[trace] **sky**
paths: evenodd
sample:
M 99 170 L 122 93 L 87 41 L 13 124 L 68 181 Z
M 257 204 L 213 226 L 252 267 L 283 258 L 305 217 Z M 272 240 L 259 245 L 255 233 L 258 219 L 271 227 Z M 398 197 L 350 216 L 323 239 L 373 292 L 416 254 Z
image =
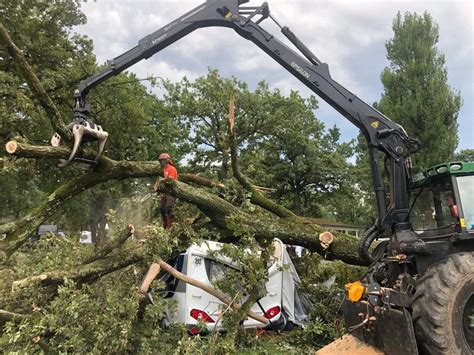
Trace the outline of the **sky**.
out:
M 463 104 L 459 116 L 459 149 L 474 149 L 474 52 L 473 16 L 474 10 L 474 1 L 458 0 L 443 1 L 423 0 L 408 1 L 386 0 L 268 0 L 272 16 L 282 25 L 288 26 L 319 59 L 328 64 L 332 78 L 365 101 L 371 103 L 378 101 L 383 90 L 379 75 L 389 63 L 386 57 L 385 42 L 393 36 L 392 22 L 398 11 L 422 13 L 427 10 L 439 25 L 440 37 L 438 47 L 445 55 L 448 72 L 448 82 L 452 89 L 461 93 Z M 297 89 L 305 98 L 313 93 L 305 86 L 254 44 L 236 34 L 233 30 L 224 28 L 203 28 L 195 31 L 151 57 L 136 64 L 128 69 L 140 77 L 157 76 L 179 82 L 183 76 L 193 79 L 206 74 L 208 67 L 217 68 L 223 77 L 233 76 L 248 83 L 252 89 L 261 80 L 267 81 L 271 88 L 278 88 L 285 94 Z M 162 27 L 205 1 L 200 0 L 85 0 L 80 6 L 88 19 L 87 24 L 75 28 L 76 32 L 87 35 L 94 40 L 94 50 L 99 64 L 118 56 L 136 45 L 140 39 Z M 319 107 L 315 115 L 329 127 L 336 125 L 340 128 L 342 140 L 347 141 L 357 136 L 359 130 L 319 98 Z M 288 44 L 278 28 L 269 18 L 260 24 L 269 32 Z M 262 2 L 252 0 L 244 6 L 259 6 Z

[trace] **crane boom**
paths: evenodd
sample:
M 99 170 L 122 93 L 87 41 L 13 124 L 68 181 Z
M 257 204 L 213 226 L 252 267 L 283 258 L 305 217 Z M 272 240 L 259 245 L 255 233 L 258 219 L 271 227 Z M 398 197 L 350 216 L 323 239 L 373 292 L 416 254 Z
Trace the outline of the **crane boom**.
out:
M 87 117 L 90 110 L 85 97 L 91 89 L 110 77 L 118 74 L 139 61 L 150 57 L 198 28 L 214 26 L 234 29 L 237 33 L 255 44 L 358 128 L 363 134 L 367 142 L 374 190 L 377 204 L 378 216 L 376 227 L 378 234 L 385 233 L 391 236 L 391 248 L 397 250 L 412 250 L 423 251 L 423 242 L 419 241 L 412 229 L 409 217 L 409 155 L 413 147 L 413 142 L 402 127 L 356 96 L 332 78 L 327 64 L 320 61 L 296 36 L 288 27 L 280 27 L 282 32 L 302 54 L 297 53 L 260 26 L 261 22 L 268 17 L 272 18 L 267 2 L 255 7 L 243 7 L 244 0 L 209 0 L 154 32 L 139 40 L 138 45 L 110 61 L 104 70 L 82 81 L 75 93 L 74 117 Z M 380 151 L 389 161 L 390 178 L 390 192 L 388 200 L 381 171 Z

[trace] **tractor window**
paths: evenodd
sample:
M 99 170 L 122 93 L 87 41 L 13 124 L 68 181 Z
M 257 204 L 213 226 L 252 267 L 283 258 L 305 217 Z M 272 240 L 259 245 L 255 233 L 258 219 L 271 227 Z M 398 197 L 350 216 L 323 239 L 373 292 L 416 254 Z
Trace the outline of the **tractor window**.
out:
M 412 194 L 412 199 L 416 198 L 411 213 L 411 218 L 415 231 L 420 232 L 430 230 L 440 229 L 444 227 L 455 226 L 458 222 L 457 218 L 451 213 L 452 205 L 456 203 L 454 200 L 452 186 L 450 178 L 446 176 L 446 178 L 436 181 L 420 190 L 414 191 Z
M 466 229 L 471 232 L 474 232 L 474 180 L 474 176 L 458 176 L 457 180 L 459 191 L 460 198 L 466 226 Z

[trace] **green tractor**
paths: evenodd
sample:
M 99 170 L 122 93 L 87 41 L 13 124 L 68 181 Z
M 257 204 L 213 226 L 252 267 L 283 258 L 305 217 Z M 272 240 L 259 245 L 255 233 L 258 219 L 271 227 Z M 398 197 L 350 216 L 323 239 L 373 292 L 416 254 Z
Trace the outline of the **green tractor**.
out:
M 379 243 L 368 256 L 373 263 L 363 281 L 348 285 L 348 299 L 343 307 L 348 329 L 357 337 L 365 340 L 388 354 L 406 353 L 413 354 L 420 352 L 428 354 L 474 354 L 474 176 L 474 163 L 451 162 L 434 166 L 415 178 L 411 189 L 410 218 L 415 232 L 423 242 L 430 246 L 430 252 L 420 252 L 413 258 L 400 255 L 382 256 L 379 251 L 386 248 L 387 241 L 379 237 Z M 375 239 L 370 237 L 370 229 L 363 238 L 368 239 L 364 253 Z
M 441 352 L 455 353 L 458 349 L 463 353 L 474 354 L 474 257 L 472 252 L 462 252 L 453 254 L 437 263 L 431 264 L 424 275 L 418 280 L 412 309 L 415 333 L 419 339 L 424 339 L 424 348 L 432 353 Z M 453 162 L 439 165 L 428 169 L 424 177 L 415 183 L 411 211 L 413 227 L 423 240 L 432 241 L 449 238 L 453 246 L 471 243 L 474 238 L 474 163 Z

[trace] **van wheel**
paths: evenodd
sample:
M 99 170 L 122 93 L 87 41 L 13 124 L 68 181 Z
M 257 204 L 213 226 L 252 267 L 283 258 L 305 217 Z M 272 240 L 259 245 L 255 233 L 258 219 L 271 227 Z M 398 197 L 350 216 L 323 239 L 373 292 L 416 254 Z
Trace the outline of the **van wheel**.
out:
M 446 354 L 474 354 L 474 253 L 460 253 L 452 255 L 430 267 L 424 276 L 419 279 L 412 307 L 415 332 L 420 349 L 431 355 Z
M 294 329 L 296 325 L 291 321 L 287 321 L 287 322 L 284 329 L 286 331 L 290 331 Z

